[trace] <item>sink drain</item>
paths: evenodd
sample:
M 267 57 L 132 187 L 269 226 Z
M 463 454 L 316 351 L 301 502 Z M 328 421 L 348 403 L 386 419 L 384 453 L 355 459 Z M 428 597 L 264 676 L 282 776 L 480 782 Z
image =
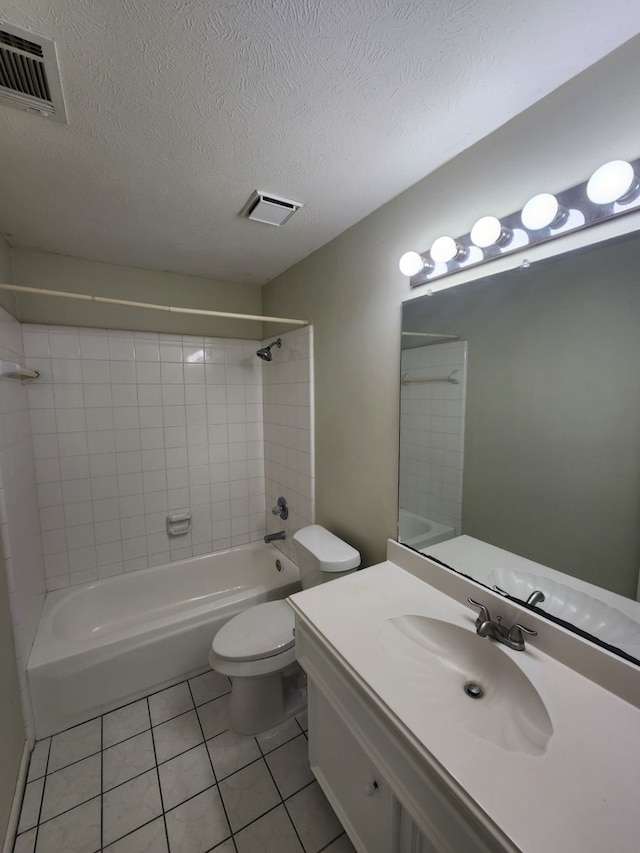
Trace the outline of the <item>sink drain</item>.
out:
M 464 685 L 464 690 L 467 695 L 471 698 L 476 699 L 481 699 L 484 695 L 484 691 L 481 686 L 474 682 L 469 682 Z

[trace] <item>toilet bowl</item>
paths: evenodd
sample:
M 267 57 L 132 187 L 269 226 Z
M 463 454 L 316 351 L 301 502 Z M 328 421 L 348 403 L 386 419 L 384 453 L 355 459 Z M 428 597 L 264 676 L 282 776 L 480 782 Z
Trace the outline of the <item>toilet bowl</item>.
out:
M 212 669 L 229 676 L 232 681 L 230 712 L 230 727 L 239 734 L 256 734 L 271 728 L 303 710 L 306 705 L 306 675 L 295 659 L 294 630 L 294 614 L 285 600 L 264 603 L 249 608 L 225 624 L 214 637 L 209 659 Z M 360 555 L 355 549 L 319 525 L 311 525 L 296 532 L 293 537 L 303 590 L 355 570 L 360 564 Z

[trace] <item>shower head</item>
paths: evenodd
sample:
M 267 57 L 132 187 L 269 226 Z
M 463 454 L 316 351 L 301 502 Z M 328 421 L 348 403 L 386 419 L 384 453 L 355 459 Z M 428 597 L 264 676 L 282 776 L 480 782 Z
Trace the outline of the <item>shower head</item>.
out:
M 256 354 L 261 359 L 268 362 L 272 361 L 271 348 L 274 346 L 281 347 L 281 339 L 279 338 L 267 346 L 258 350 Z

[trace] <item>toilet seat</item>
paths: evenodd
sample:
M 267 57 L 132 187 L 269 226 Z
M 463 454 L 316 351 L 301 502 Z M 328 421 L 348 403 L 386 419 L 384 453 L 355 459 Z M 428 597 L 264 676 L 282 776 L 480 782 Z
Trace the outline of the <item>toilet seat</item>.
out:
M 294 644 L 294 628 L 295 620 L 293 611 L 285 601 L 280 600 L 257 605 L 246 610 L 227 622 L 215 635 L 212 646 L 214 654 L 229 661 L 247 661 L 258 660 L 278 655 L 293 648 Z

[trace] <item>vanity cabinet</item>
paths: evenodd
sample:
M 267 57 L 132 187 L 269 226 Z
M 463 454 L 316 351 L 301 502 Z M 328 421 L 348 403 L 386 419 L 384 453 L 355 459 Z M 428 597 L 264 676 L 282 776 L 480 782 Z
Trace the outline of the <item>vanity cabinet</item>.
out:
M 464 803 L 464 792 L 455 790 L 455 783 L 446 784 L 421 756 L 409 732 L 401 730 L 386 708 L 358 677 L 321 638 L 310 623 L 298 614 L 296 620 L 296 655 L 309 677 L 309 752 L 311 767 L 320 785 L 359 853 L 503 853 L 514 849 L 511 844 L 501 844 L 499 829 L 478 819 Z

